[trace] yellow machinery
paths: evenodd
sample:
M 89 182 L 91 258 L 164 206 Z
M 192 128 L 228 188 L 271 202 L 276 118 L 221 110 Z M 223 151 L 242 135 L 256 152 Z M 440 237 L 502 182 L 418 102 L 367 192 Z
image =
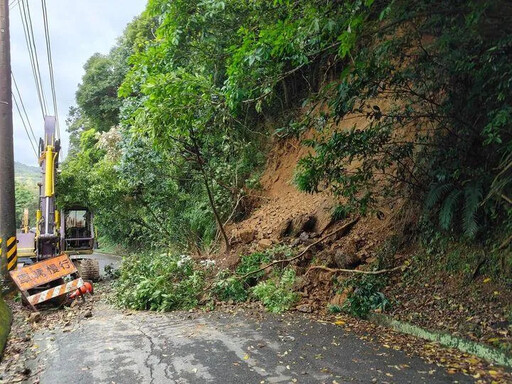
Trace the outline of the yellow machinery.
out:
M 78 206 L 69 207 L 61 213 L 56 207 L 55 190 L 55 181 L 58 167 L 60 147 L 60 141 L 55 139 L 55 116 L 45 116 L 45 140 L 41 139 L 39 145 L 39 163 L 42 175 L 42 180 L 39 184 L 39 207 L 36 213 L 36 222 L 35 231 L 30 231 L 28 223 L 28 212 L 25 210 L 22 233 L 18 235 L 19 260 L 26 264 L 48 259 L 66 253 L 70 255 L 92 254 L 95 242 L 95 234 L 93 224 L 93 217 L 91 213 L 86 207 Z M 71 259 L 79 266 L 81 259 L 76 257 Z

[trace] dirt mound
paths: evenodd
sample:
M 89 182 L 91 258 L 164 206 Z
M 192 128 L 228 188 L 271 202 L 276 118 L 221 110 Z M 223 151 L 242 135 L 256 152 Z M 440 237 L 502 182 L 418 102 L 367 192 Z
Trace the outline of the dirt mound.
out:
M 237 223 L 231 223 L 226 229 L 233 247 L 231 254 L 218 261 L 222 267 L 233 267 L 239 260 L 240 255 L 268 248 L 275 244 L 286 243 L 295 246 L 308 243 L 311 239 L 315 239 L 342 224 L 333 222 L 332 215 L 333 208 L 340 202 L 327 190 L 312 194 L 300 192 L 293 183 L 298 161 L 309 154 L 313 150 L 303 145 L 303 140 L 313 138 L 310 131 L 300 138 L 292 138 L 276 140 L 269 154 L 265 170 L 260 180 L 261 188 L 257 193 L 259 197 L 259 203 L 247 219 Z M 370 217 L 361 219 L 348 236 L 341 238 L 334 238 L 322 245 L 322 261 L 335 267 L 357 267 L 368 260 L 373 260 L 375 246 L 388 236 L 388 211 L 383 207 L 382 220 Z M 354 119 L 345 122 L 346 128 L 352 127 L 360 119 Z
M 228 226 L 228 232 L 235 247 L 235 253 L 239 254 L 241 251 L 254 250 L 271 246 L 286 237 L 298 237 L 302 232 L 315 233 L 322 233 L 331 222 L 331 213 L 335 200 L 326 192 L 311 194 L 300 192 L 293 183 L 294 176 L 297 163 L 300 159 L 308 154 L 309 148 L 304 147 L 299 139 L 292 139 L 275 141 L 276 142 L 269 155 L 266 168 L 260 180 L 261 188 L 258 192 L 259 200 L 259 205 L 246 220 L 238 223 L 233 223 Z M 237 259 L 231 259 L 232 263 L 236 263 Z

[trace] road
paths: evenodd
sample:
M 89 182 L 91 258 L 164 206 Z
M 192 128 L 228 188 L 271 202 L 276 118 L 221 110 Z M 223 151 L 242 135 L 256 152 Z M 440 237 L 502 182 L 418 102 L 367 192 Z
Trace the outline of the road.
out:
M 361 340 L 353 334 L 344 332 L 341 327 L 312 320 L 297 314 L 281 316 L 265 315 L 263 321 L 243 312 L 232 314 L 223 312 L 199 313 L 182 312 L 163 314 L 142 312 L 124 313 L 100 302 L 90 319 L 86 319 L 70 332 L 42 332 L 35 335 L 35 343 L 40 349 L 39 359 L 34 364 L 33 371 L 41 372 L 40 384 L 80 384 L 101 383 L 118 384 L 149 383 L 153 384 L 166 383 L 394 383 L 472 383 L 466 376 L 449 375 L 441 368 L 427 364 L 418 358 L 410 358 L 403 353 Z

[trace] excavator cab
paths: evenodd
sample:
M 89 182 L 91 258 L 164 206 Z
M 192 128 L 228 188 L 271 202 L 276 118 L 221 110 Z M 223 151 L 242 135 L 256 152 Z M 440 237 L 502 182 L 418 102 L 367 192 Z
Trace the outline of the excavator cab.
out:
M 65 210 L 61 216 L 61 223 L 60 227 L 61 235 L 61 248 L 67 255 L 92 254 L 95 246 L 95 237 L 93 221 L 93 214 L 86 207 L 80 206 L 75 206 Z
M 60 217 L 60 245 L 62 252 L 68 255 L 78 270 L 81 277 L 85 280 L 97 281 L 100 277 L 99 266 L 98 260 L 93 259 L 83 255 L 91 255 L 96 247 L 96 236 L 93 221 L 93 214 L 87 207 L 81 206 L 73 206 L 63 210 L 63 214 Z

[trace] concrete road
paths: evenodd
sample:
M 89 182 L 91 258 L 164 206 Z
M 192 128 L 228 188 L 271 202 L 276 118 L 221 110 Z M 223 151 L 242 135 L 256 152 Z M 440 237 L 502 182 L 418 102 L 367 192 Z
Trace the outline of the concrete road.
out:
M 40 384 L 75 384 L 106 383 L 110 384 L 159 383 L 329 383 L 467 383 L 472 381 L 467 376 L 449 375 L 441 368 L 428 364 L 417 358 L 410 358 L 400 351 L 395 351 L 361 340 L 353 334 L 344 332 L 342 327 L 311 320 L 301 315 L 291 314 L 282 316 L 266 315 L 260 319 L 243 311 L 235 314 L 223 313 L 180 312 L 164 314 L 143 312 L 124 313 L 101 302 L 96 305 L 91 318 L 82 320 L 71 332 L 41 332 L 36 335 L 35 342 L 39 348 L 39 360 L 34 363 L 33 372 L 40 371 Z

